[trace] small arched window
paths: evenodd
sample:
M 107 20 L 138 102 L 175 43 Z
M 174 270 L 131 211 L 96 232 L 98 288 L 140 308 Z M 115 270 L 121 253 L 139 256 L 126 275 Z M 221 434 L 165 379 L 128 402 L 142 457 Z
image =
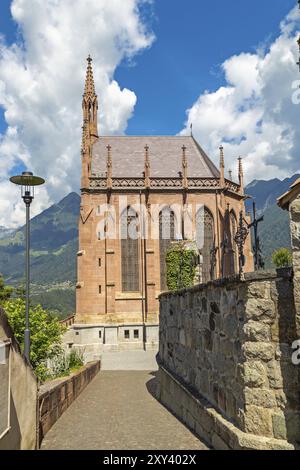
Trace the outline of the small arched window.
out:
M 166 258 L 167 252 L 170 246 L 171 242 L 175 240 L 175 215 L 173 211 L 168 208 L 164 208 L 159 215 L 159 230 L 160 252 L 160 291 L 167 291 Z
M 138 292 L 140 283 L 139 278 L 139 251 L 138 228 L 138 215 L 130 206 L 121 214 L 121 258 L 122 280 L 122 292 Z

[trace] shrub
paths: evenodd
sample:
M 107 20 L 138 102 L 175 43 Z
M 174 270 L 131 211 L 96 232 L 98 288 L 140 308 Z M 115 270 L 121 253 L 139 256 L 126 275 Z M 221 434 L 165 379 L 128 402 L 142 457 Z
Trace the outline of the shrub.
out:
M 30 330 L 31 335 L 30 338 L 31 342 L 30 359 L 32 365 L 38 377 L 43 381 L 46 374 L 45 369 L 47 360 L 59 355 L 61 351 L 62 334 L 66 331 L 65 327 L 61 325 L 57 319 L 52 317 L 40 305 L 30 308 L 29 314 Z M 7 315 L 9 323 L 13 331 L 15 336 L 21 347 L 22 351 L 24 350 L 25 313 L 25 301 L 18 298 L 16 299 L 10 299 L 4 302 L 3 306 Z
M 72 349 L 70 353 L 69 354 L 69 368 L 72 369 L 77 368 L 83 366 L 84 363 L 83 354 L 82 352 L 75 349 Z
M 290 250 L 286 248 L 281 248 L 273 252 L 272 257 L 272 261 L 277 268 L 279 268 L 291 266 L 292 262 L 292 254 Z
M 197 254 L 194 250 L 186 248 L 183 243 L 177 243 L 172 245 L 168 251 L 166 256 L 167 274 L 167 286 L 170 291 L 174 291 L 178 289 L 192 287 L 194 284 L 196 268 L 195 260 L 197 256 Z
M 83 354 L 75 349 L 74 349 L 67 353 L 62 351 L 58 354 L 48 361 L 48 374 L 47 378 L 55 378 L 69 375 L 73 371 L 83 366 L 84 364 L 83 358 Z

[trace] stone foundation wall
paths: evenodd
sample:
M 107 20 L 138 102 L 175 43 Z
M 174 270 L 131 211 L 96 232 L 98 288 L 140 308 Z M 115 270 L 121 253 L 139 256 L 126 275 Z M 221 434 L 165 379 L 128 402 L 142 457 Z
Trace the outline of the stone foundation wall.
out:
M 274 440 L 278 442 L 278 448 L 282 448 L 285 441 L 287 448 L 300 442 L 299 366 L 292 365 L 292 343 L 297 339 L 296 322 L 292 276 L 290 271 L 282 269 L 280 273 L 263 273 L 246 276 L 246 282 L 241 282 L 237 279 L 215 282 L 173 294 L 163 294 L 160 298 L 160 348 L 158 358 L 161 377 L 159 393 L 162 401 L 187 423 L 187 413 L 191 415 L 190 421 L 198 424 L 198 434 L 214 446 L 212 435 L 218 436 L 216 423 L 227 423 L 228 435 L 221 439 L 228 448 L 235 448 L 231 441 L 232 429 L 254 438 L 253 449 L 258 438 L 262 438 L 269 443 L 270 448 L 274 448 Z M 178 399 L 183 390 L 188 390 L 192 398 L 206 401 L 205 409 L 213 410 L 215 418 L 211 421 L 211 428 L 202 433 L 203 424 L 197 413 L 197 406 L 189 402 Z M 169 383 L 169 392 L 165 386 Z
M 39 444 L 52 426 L 97 374 L 100 369 L 100 361 L 95 361 L 87 365 L 79 371 L 74 373 L 70 376 L 65 378 L 59 379 L 46 383 L 40 388 L 39 395 Z

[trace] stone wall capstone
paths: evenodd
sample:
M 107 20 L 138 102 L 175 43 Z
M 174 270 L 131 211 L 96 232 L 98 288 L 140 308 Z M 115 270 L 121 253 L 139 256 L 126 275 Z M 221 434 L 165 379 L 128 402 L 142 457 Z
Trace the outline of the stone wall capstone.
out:
M 291 270 L 283 270 L 279 272 L 247 274 L 245 283 L 237 279 L 218 281 L 179 292 L 163 294 L 160 298 L 160 347 L 158 357 L 160 369 L 160 380 L 159 393 L 161 400 L 192 428 L 212 445 L 219 448 L 294 448 L 300 440 L 299 367 L 292 364 L 292 344 L 297 338 L 296 317 Z M 211 424 L 205 426 L 199 417 L 199 408 L 191 401 L 191 396 L 198 400 L 206 402 L 205 409 L 215 411 L 214 419 L 201 416 Z M 178 401 L 179 384 L 191 394 L 189 400 Z M 226 433 L 221 436 L 217 429 L 221 422 L 229 424 Z M 248 437 L 253 436 L 252 445 Z M 247 445 L 240 444 L 246 439 Z M 239 437 L 232 439 L 234 433 Z

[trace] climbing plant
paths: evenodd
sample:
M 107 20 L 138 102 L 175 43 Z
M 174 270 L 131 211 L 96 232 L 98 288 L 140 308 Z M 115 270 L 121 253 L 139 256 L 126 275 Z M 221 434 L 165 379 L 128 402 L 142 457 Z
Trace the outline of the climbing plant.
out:
M 192 287 L 194 283 L 196 271 L 196 264 L 197 254 L 195 251 L 184 246 L 184 243 L 178 243 L 172 244 L 168 251 L 166 256 L 167 276 L 167 286 L 169 291 L 173 291 L 184 288 Z

